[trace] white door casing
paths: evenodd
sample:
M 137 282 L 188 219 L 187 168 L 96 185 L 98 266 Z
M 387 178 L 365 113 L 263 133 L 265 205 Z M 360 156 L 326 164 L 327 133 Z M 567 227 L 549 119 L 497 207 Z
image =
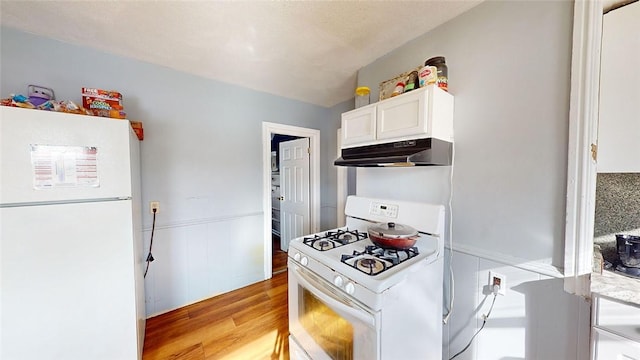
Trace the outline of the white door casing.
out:
M 576 0 L 574 7 L 574 19 L 570 100 L 566 219 L 565 238 L 564 287 L 567 292 L 585 297 L 590 297 L 590 285 L 589 276 L 591 272 L 595 205 L 596 164 L 595 154 L 597 139 L 598 105 L 600 58 L 603 7 L 599 0 Z
M 290 240 L 310 233 L 309 214 L 309 171 L 310 149 L 309 138 L 303 138 L 280 143 L 279 147 L 280 154 L 281 200 L 281 248 L 287 252 Z
M 346 221 L 344 209 L 346 204 L 346 199 L 348 195 L 348 172 L 347 168 L 342 166 L 338 166 L 336 170 L 337 170 L 337 221 L 336 223 L 339 228 L 345 226 Z M 337 154 L 336 158 L 341 158 L 342 134 L 342 130 L 340 127 L 337 131 Z
M 263 236 L 264 250 L 263 255 L 264 263 L 264 279 L 268 279 L 272 277 L 272 243 L 271 220 L 271 208 L 272 204 L 271 193 L 271 134 L 281 134 L 309 138 L 311 151 L 310 158 L 310 182 L 309 199 L 310 207 L 309 211 L 310 227 L 310 232 L 315 233 L 320 231 L 320 130 L 268 122 L 262 122 L 262 129 L 263 155 L 263 214 Z

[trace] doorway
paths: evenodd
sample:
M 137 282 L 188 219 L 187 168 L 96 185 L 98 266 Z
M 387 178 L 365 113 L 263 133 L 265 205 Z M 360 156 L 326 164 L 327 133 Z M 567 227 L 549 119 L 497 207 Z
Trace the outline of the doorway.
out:
M 289 239 L 309 233 L 309 151 L 309 138 L 288 135 L 271 133 L 271 195 L 272 267 L 272 275 L 284 272 L 287 266 L 287 255 Z M 295 174 L 304 176 L 291 176 Z M 287 188 L 287 193 L 283 190 Z
M 283 250 L 281 239 L 283 226 L 274 221 L 274 204 L 277 208 L 276 202 L 281 195 L 274 197 L 275 192 L 274 181 L 281 185 L 282 180 L 279 166 L 279 150 L 275 151 L 274 140 L 278 143 L 278 150 L 280 144 L 291 139 L 308 139 L 309 158 L 308 195 L 308 213 L 307 218 L 309 233 L 319 232 L 320 216 L 320 164 L 320 131 L 317 130 L 273 123 L 263 122 L 263 184 L 264 242 L 264 267 L 265 279 L 271 278 L 274 272 L 286 269 L 286 243 Z M 284 220 L 280 215 L 278 221 Z

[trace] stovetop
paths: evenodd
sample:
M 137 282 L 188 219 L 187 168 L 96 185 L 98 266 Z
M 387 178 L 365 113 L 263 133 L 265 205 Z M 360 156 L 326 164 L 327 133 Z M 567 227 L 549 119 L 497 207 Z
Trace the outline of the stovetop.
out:
M 288 268 L 298 280 L 308 281 L 314 277 L 326 281 L 324 285 L 341 289 L 345 294 L 374 308 L 381 306 L 381 299 L 388 290 L 408 279 L 422 279 L 417 283 L 423 283 L 429 279 L 442 278 L 444 246 L 443 242 L 444 216 L 445 211 L 443 205 L 403 201 L 378 199 L 355 196 L 348 196 L 345 207 L 345 227 L 296 238 L 289 243 L 288 254 Z M 375 246 L 367 234 L 367 230 L 372 224 L 393 222 L 410 226 L 418 231 L 418 237 L 413 248 L 401 251 L 381 249 Z
M 374 245 L 368 237 L 367 232 L 361 227 L 348 228 L 344 227 L 294 239 L 290 242 L 288 254 L 291 259 L 304 267 L 314 271 L 317 275 L 325 273 L 320 267 L 331 271 L 323 278 L 332 283 L 336 275 L 342 276 L 346 279 L 358 283 L 376 293 L 380 293 L 401 281 L 409 273 L 408 269 L 421 264 L 427 264 L 441 256 L 441 242 L 439 238 L 421 233 L 414 247 L 406 250 L 394 250 L 384 249 Z M 308 258 L 303 265 L 302 258 Z M 352 236 L 343 236 L 347 234 Z M 338 240 L 333 238 L 337 236 Z
M 367 232 L 361 231 L 354 229 L 345 228 L 326 231 L 328 232 L 307 236 L 302 238 L 302 243 L 310 247 L 315 251 L 323 252 L 339 248 L 351 244 L 356 244 L 355 249 L 353 247 L 335 250 L 335 253 L 340 253 L 340 261 L 345 264 L 360 271 L 365 274 L 371 276 L 375 276 L 420 254 L 417 247 L 413 247 L 405 250 L 395 249 L 386 249 L 369 242 L 359 242 L 368 238 Z

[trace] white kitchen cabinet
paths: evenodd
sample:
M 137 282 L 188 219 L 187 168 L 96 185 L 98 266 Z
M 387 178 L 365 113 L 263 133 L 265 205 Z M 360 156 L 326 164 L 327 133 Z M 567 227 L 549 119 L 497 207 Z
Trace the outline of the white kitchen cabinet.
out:
M 640 66 L 640 35 L 640 20 L 640 3 L 634 3 L 612 11 L 604 15 L 603 22 L 600 85 L 600 103 L 599 108 L 597 171 L 601 173 L 640 172 L 640 114 Z
M 614 334 L 599 328 L 594 328 L 594 349 L 593 360 L 640 360 L 640 343 L 632 341 L 623 337 L 618 336 Z
M 593 298 L 593 315 L 592 344 L 592 360 L 640 360 L 640 306 L 636 306 L 616 301 L 596 294 Z
M 342 133 L 343 135 L 342 142 L 343 148 L 352 145 L 373 142 L 376 138 L 376 115 L 377 105 L 375 104 L 365 106 L 342 114 Z
M 376 144 L 386 142 L 431 137 L 447 141 L 453 141 L 453 96 L 433 85 L 423 88 L 347 112 L 342 114 L 342 148 Z

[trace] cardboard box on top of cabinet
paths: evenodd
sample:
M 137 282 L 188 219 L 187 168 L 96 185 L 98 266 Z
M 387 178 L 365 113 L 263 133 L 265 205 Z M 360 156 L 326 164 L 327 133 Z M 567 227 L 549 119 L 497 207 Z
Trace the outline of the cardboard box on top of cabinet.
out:
M 140 141 L 141 141 L 144 139 L 144 135 L 143 126 L 141 121 L 136 121 L 130 120 L 130 123 L 132 128 Z
M 88 88 L 82 87 L 82 101 L 83 107 L 89 110 L 95 116 L 107 117 L 119 119 L 125 119 L 127 114 L 123 111 L 122 98 L 122 94 L 116 91 L 111 91 L 94 88 Z

